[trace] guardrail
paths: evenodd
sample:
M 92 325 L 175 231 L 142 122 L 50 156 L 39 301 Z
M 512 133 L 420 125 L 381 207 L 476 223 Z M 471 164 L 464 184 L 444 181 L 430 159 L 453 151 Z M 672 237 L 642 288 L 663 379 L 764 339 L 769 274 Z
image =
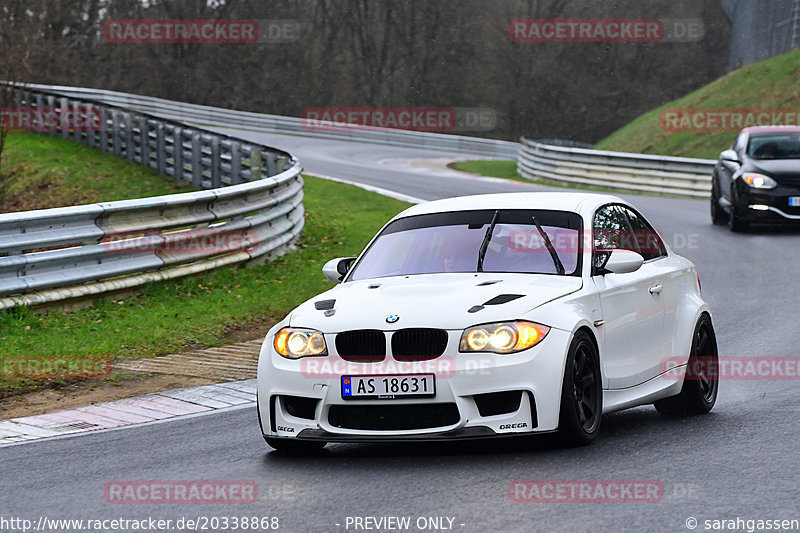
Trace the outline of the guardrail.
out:
M 530 179 L 543 179 L 561 183 L 608 187 L 623 190 L 695 198 L 710 198 L 712 172 L 716 162 L 711 160 L 636 154 L 555 146 L 523 138 L 517 162 L 520 175 Z
M 448 134 L 385 129 L 367 128 L 357 125 L 337 125 L 334 131 L 310 127 L 300 118 L 241 111 L 173 101 L 164 99 L 105 90 L 62 86 L 40 85 L 28 85 L 30 87 L 78 98 L 87 98 L 172 119 L 191 123 L 303 136 L 341 140 L 351 140 L 386 145 L 421 148 L 514 160 L 520 147 L 519 143 Z
M 0 309 L 53 302 L 139 286 L 152 281 L 175 278 L 233 264 L 266 260 L 287 251 L 304 226 L 302 169 L 296 159 L 288 153 L 146 114 L 94 101 L 25 88 L 16 90 L 14 106 L 18 109 L 47 109 L 59 113 L 71 112 L 84 117 L 101 116 L 101 127 L 85 131 L 67 127 L 51 133 L 87 144 L 157 170 L 160 174 L 173 176 L 174 181 L 188 181 L 201 191 L 170 195 L 25 212 L 0 214 Z

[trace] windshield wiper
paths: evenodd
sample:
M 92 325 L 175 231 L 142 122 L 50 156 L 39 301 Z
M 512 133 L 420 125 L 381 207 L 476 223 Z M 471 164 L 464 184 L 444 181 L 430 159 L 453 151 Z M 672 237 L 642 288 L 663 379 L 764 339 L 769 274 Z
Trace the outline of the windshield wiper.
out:
M 544 243 L 550 254 L 554 263 L 558 275 L 565 275 L 565 269 L 549 237 L 543 229 L 534 215 L 532 218 L 533 222 L 536 226 L 538 231 L 543 239 Z
M 477 272 L 483 272 L 483 265 L 484 257 L 486 252 L 499 216 L 499 211 L 495 211 L 490 225 L 485 235 L 480 248 L 477 267 Z

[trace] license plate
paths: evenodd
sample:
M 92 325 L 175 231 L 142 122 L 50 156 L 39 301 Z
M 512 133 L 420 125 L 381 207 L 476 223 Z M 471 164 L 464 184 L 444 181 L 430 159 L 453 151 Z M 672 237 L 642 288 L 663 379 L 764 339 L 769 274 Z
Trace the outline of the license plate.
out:
M 800 206 L 800 197 L 790 197 L 789 200 L 789 206 L 792 207 L 796 207 Z
M 413 375 L 388 375 L 366 376 L 341 376 L 342 399 L 393 399 L 415 397 L 435 397 L 435 374 L 415 374 Z

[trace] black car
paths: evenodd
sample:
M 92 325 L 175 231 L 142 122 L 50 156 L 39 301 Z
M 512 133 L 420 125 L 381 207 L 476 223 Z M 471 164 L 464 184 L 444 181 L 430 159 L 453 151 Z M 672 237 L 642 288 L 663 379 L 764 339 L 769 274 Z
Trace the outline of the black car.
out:
M 738 134 L 730 149 L 721 153 L 712 177 L 711 218 L 715 224 L 727 223 L 732 231 L 745 231 L 751 223 L 760 222 L 771 224 L 782 224 L 800 221 L 800 127 L 779 126 L 745 128 Z

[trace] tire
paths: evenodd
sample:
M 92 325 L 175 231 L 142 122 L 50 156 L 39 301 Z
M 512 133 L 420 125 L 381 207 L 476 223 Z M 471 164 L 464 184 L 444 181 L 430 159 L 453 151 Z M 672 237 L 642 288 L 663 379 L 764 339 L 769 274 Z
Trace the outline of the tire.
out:
M 590 335 L 583 331 L 579 331 L 572 340 L 567 357 L 560 401 L 559 430 L 560 436 L 564 443 L 573 446 L 587 445 L 593 441 L 599 432 L 602 416 L 602 386 L 598 351 Z
M 721 208 L 719 204 L 720 197 L 716 181 L 716 177 L 713 177 L 710 205 L 710 212 L 712 224 L 717 225 L 724 225 L 727 220 L 726 213 Z
M 736 199 L 732 195 L 732 200 L 730 210 L 728 214 L 728 225 L 729 229 L 733 232 L 743 232 L 747 230 L 749 226 L 748 222 L 742 220 L 736 209 Z
M 655 402 L 654 406 L 660 413 L 670 415 L 695 415 L 708 413 L 713 407 L 716 401 L 719 385 L 718 374 L 718 352 L 716 338 L 710 317 L 704 314 L 698 321 L 693 336 L 690 355 L 681 391 L 678 395 Z
M 307 453 L 320 450 L 325 447 L 327 443 L 322 441 L 308 441 L 293 439 L 275 438 L 265 437 L 264 438 L 267 444 L 276 450 L 291 453 Z

